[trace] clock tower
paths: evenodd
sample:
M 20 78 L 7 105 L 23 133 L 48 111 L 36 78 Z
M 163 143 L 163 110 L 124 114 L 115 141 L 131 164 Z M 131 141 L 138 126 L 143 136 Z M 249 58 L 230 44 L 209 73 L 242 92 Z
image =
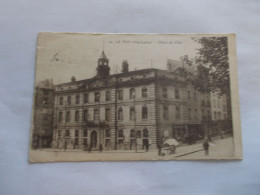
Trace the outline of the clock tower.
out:
M 98 60 L 98 66 L 96 70 L 97 70 L 97 74 L 96 77 L 102 78 L 106 78 L 108 77 L 110 72 L 110 68 L 108 64 L 109 64 L 109 60 L 106 56 L 103 50 L 102 53 L 99 59 Z

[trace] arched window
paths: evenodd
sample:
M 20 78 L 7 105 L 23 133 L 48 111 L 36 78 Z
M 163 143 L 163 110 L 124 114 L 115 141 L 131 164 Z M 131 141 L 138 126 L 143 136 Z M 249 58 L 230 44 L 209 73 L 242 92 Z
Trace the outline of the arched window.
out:
M 141 131 L 139 130 L 136 131 L 136 136 L 137 138 L 141 138 Z
M 123 109 L 120 107 L 118 110 L 118 120 L 123 120 Z
M 68 105 L 72 104 L 71 103 L 71 96 L 68 96 L 67 99 Z
M 175 89 L 175 99 L 179 99 L 180 97 L 179 90 L 177 89 Z
M 148 117 L 147 118 L 148 114 L 148 110 L 147 106 L 143 106 L 142 109 L 142 119 L 147 119 Z
M 135 109 L 136 108 L 132 107 L 130 109 L 130 120 L 135 120 Z
M 169 106 L 165 105 L 163 107 L 163 117 L 164 119 L 168 119 L 168 107 Z
M 59 104 L 62 105 L 63 105 L 63 97 L 60 97 L 59 100 Z
M 106 101 L 110 101 L 110 91 L 106 91 Z
M 66 122 L 70 122 L 70 111 L 67 111 L 66 114 Z
M 80 96 L 78 94 L 76 97 L 76 104 L 79 104 L 80 102 Z
M 148 131 L 146 128 L 143 130 L 143 137 L 148 137 L 149 136 Z
M 78 122 L 79 120 L 79 111 L 75 111 L 75 122 Z
M 167 88 L 164 87 L 162 90 L 162 94 L 163 98 L 167 98 L 168 94 L 167 96 Z
M 61 112 L 59 112 L 58 121 L 61 123 L 63 119 L 63 113 Z
M 147 96 L 147 88 L 142 88 L 142 98 L 147 98 L 148 94 Z
M 119 138 L 123 138 L 124 136 L 123 130 L 122 129 L 118 131 L 118 136 Z
M 130 132 L 130 137 L 133 138 L 135 137 L 135 130 L 133 128 Z
M 130 89 L 129 98 L 131 99 L 135 98 L 135 89 L 133 88 Z

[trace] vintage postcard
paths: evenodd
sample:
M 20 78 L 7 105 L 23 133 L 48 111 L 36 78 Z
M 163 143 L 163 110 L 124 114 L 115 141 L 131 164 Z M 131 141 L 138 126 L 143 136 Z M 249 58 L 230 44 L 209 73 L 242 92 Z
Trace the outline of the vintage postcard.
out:
M 34 98 L 31 127 L 31 137 L 29 157 L 30 162 L 85 161 L 126 161 L 149 160 L 219 160 L 242 159 L 242 151 L 236 59 L 236 43 L 234 34 L 94 34 L 72 33 L 39 33 L 37 50 Z

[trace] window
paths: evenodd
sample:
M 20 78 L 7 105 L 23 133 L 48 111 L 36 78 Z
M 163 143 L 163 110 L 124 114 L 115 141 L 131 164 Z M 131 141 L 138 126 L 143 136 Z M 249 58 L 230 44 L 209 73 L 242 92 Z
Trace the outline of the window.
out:
M 79 137 L 79 131 L 77 130 L 75 130 L 75 137 Z
M 175 99 L 179 99 L 180 97 L 179 90 L 177 89 L 175 89 Z
M 87 129 L 84 129 L 83 132 L 83 137 L 87 137 L 88 135 Z
M 84 103 L 88 103 L 89 99 L 89 96 L 87 92 L 85 95 L 84 93 Z
M 141 131 L 139 130 L 136 131 L 136 136 L 137 138 L 141 138 Z
M 143 106 L 142 109 L 142 119 L 147 119 L 148 112 L 148 108 L 145 106 Z
M 70 122 L 70 111 L 67 111 L 66 114 L 66 122 Z
M 147 98 L 148 97 L 147 92 L 147 88 L 142 88 L 142 98 Z
M 76 97 L 76 104 L 79 104 L 80 102 L 80 96 L 78 94 Z
M 106 101 L 110 101 L 110 91 L 106 91 Z
M 222 113 L 218 112 L 218 119 L 221 120 L 221 114 Z
M 129 98 L 131 99 L 135 98 L 135 89 L 133 88 L 130 89 Z
M 211 117 L 210 112 L 211 111 L 207 110 L 207 119 L 210 120 L 211 120 Z
M 68 130 L 66 130 L 66 137 L 69 137 L 70 135 L 70 131 Z
M 217 118 L 217 114 L 215 110 L 214 112 L 214 120 L 218 119 Z
M 63 105 L 63 97 L 60 97 L 59 100 L 59 104 L 62 105 Z
M 130 109 L 130 120 L 135 120 L 135 109 L 136 108 L 132 107 Z
M 187 98 L 190 99 L 190 91 L 187 91 Z
M 210 107 L 210 102 L 211 101 L 207 100 L 207 106 Z
M 167 88 L 163 88 L 162 91 L 163 89 L 162 94 L 163 98 L 167 98 Z
M 133 138 L 135 137 L 135 130 L 133 128 L 130 132 L 130 137 Z
M 59 112 L 58 121 L 61 123 L 63 119 L 63 113 L 61 112 Z
M 78 122 L 79 120 L 79 111 L 75 111 L 75 122 Z
M 118 136 L 119 138 L 123 138 L 124 136 L 123 130 L 122 129 L 118 131 Z
M 180 106 L 178 104 L 176 107 L 176 119 L 180 119 Z
M 194 97 L 195 101 L 197 96 L 196 91 L 194 91 Z
M 191 120 L 191 109 L 189 107 L 188 112 L 188 119 Z
M 105 113 L 105 117 L 106 121 L 110 121 L 110 108 L 106 108 Z
M 87 122 L 89 118 L 89 115 L 88 110 L 84 110 L 84 115 L 83 115 L 85 123 L 86 122 Z
M 198 118 L 198 113 L 197 109 L 194 109 L 194 119 L 197 120 Z
M 149 135 L 148 134 L 148 130 L 145 128 L 143 131 L 143 137 L 148 137 Z
M 61 130 L 58 130 L 58 136 L 60 139 L 61 135 Z
M 118 120 L 123 120 L 123 109 L 120 107 L 118 110 Z
M 118 93 L 118 100 L 123 100 L 123 90 L 119 90 Z
M 105 134 L 106 137 L 110 137 L 111 136 L 110 129 L 106 129 Z
M 43 89 L 43 93 L 44 95 L 48 95 L 49 93 L 49 91 L 45 89 Z
M 95 92 L 95 102 L 99 102 L 100 100 L 100 93 L 99 92 Z
M 99 121 L 99 110 L 98 109 L 94 109 L 94 121 Z
M 71 96 L 68 96 L 67 99 L 68 105 L 72 104 L 71 103 Z
M 163 108 L 163 117 L 164 119 L 168 119 L 168 106 L 164 105 Z
M 119 146 L 120 145 L 124 143 L 124 140 L 123 139 L 119 139 L 118 142 Z
M 205 105 L 205 101 L 203 100 L 201 100 L 201 106 L 204 107 Z

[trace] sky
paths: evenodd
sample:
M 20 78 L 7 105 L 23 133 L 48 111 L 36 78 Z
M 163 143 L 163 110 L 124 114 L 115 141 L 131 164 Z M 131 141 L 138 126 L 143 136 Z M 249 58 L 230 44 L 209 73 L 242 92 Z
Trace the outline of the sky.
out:
M 156 68 L 166 70 L 167 59 L 179 60 L 181 56 L 187 55 L 192 59 L 196 54 L 196 50 L 201 45 L 192 40 L 190 35 L 159 35 L 153 34 L 147 35 L 134 35 L 92 34 L 58 33 L 40 33 L 38 39 L 36 66 L 36 74 L 35 78 L 36 82 L 49 78 L 53 79 L 54 84 L 69 82 L 72 76 L 75 76 L 77 80 L 79 80 L 91 78 L 96 75 L 97 61 L 103 50 L 109 60 L 110 74 L 120 73 L 122 61 L 127 60 L 129 64 L 129 71 L 147 68 Z

